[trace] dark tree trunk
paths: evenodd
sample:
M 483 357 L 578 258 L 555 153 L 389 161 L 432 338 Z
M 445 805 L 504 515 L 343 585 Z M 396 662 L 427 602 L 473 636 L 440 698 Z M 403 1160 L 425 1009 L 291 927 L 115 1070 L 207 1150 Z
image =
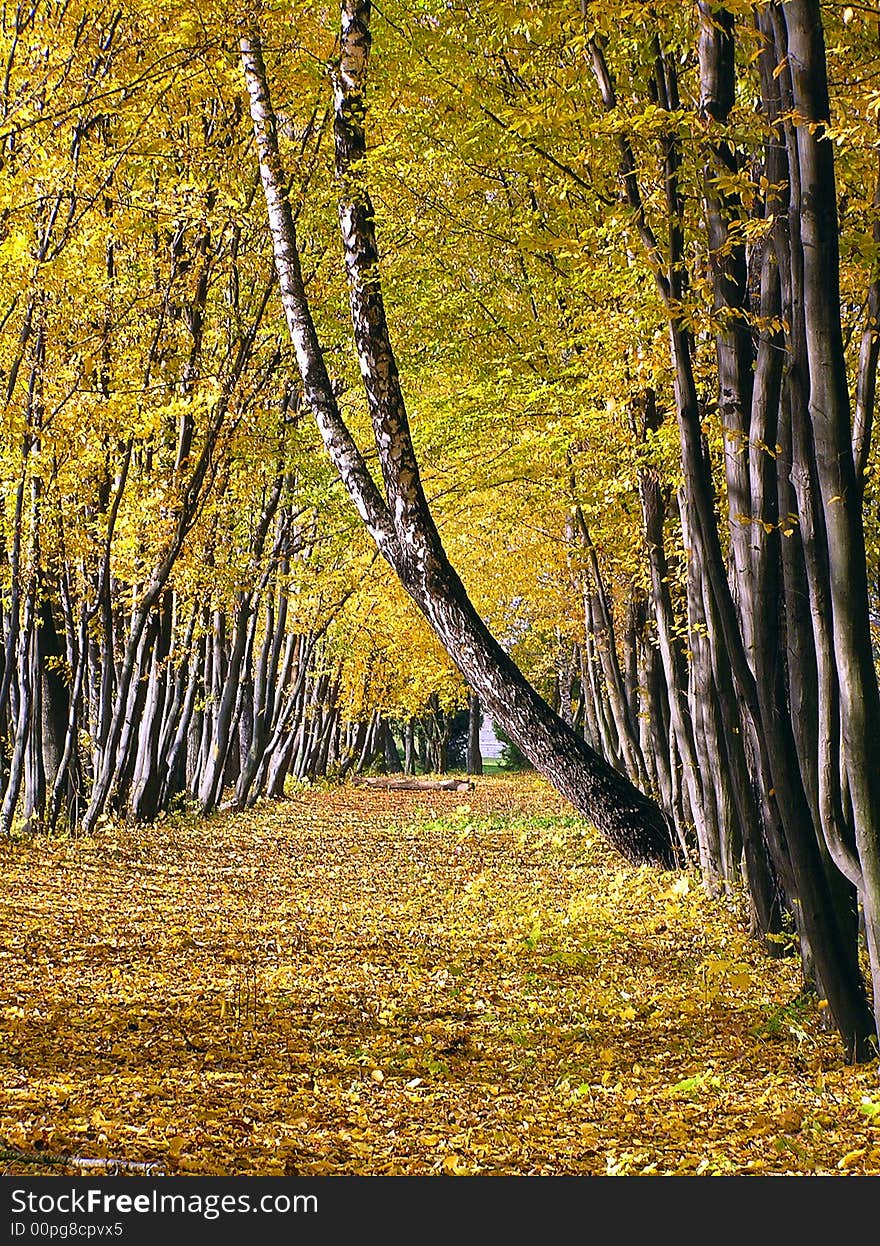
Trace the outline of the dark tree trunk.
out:
M 809 388 L 809 418 L 827 536 L 834 656 L 838 674 L 843 757 L 861 876 L 859 881 L 874 989 L 875 1016 L 880 1024 L 880 703 L 869 625 L 866 552 L 861 509 L 861 492 L 853 452 L 850 402 L 840 318 L 839 239 L 833 145 L 823 133 L 830 115 L 824 40 L 819 0 L 791 0 L 781 8 L 788 36 L 788 57 L 794 108 L 803 121 L 795 131 L 803 265 L 804 320 Z
M 406 720 L 404 732 L 404 773 L 409 776 L 415 775 L 416 771 L 416 752 L 415 729 L 415 720 L 411 717 Z
M 481 775 L 483 771 L 483 762 L 480 747 L 480 732 L 482 720 L 481 708 L 478 696 L 469 689 L 468 698 L 468 730 L 466 763 L 468 775 Z
M 47 792 L 53 790 L 64 753 L 70 702 L 68 686 L 57 667 L 64 656 L 64 650 L 56 629 L 50 601 L 44 598 L 40 605 L 37 632 L 37 643 L 39 658 L 40 695 L 41 709 L 40 737 L 43 770 Z
M 390 722 L 383 720 L 383 744 L 385 763 L 386 773 L 403 773 L 403 765 L 400 758 Z

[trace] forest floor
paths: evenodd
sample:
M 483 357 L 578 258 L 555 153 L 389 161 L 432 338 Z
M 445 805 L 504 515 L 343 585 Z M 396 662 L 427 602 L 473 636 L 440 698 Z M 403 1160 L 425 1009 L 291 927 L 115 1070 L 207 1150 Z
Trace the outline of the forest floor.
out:
M 739 903 L 709 901 L 693 877 L 627 867 L 541 780 L 519 776 L 479 779 L 473 793 L 391 792 L 349 788 L 301 790 L 286 802 L 208 820 L 175 816 L 148 828 L 104 823 L 94 837 L 10 843 L 0 848 L 0 1171 L 29 1173 L 76 1172 L 72 1157 L 155 1164 L 158 1172 L 245 1174 L 377 1174 L 880 1173 L 880 1097 L 876 1067 L 846 1068 L 836 1036 L 820 1030 L 821 1008 L 799 1002 L 797 959 L 769 961 L 749 939 Z

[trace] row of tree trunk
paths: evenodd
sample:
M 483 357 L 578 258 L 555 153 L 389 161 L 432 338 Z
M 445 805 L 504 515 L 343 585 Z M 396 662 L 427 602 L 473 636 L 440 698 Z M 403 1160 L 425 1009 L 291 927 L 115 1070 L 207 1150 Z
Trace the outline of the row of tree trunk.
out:
M 54 830 L 62 818 L 71 826 L 90 829 L 109 811 L 149 822 L 185 797 L 207 815 L 225 799 L 242 809 L 262 797 L 282 797 L 288 778 L 311 781 L 333 774 L 340 778 L 365 772 L 446 772 L 453 717 L 433 699 L 423 714 L 395 722 L 379 709 L 361 720 L 348 720 L 340 696 L 341 670 L 325 644 L 325 629 L 301 630 L 293 617 L 285 573 L 289 551 L 283 536 L 287 523 L 270 498 L 264 528 L 274 519 L 276 577 L 266 571 L 252 589 L 240 594 L 233 610 L 184 600 L 166 587 L 134 642 L 136 616 L 116 602 L 92 632 L 63 589 L 44 582 L 2 613 L 2 642 L 17 636 L 13 661 L 3 667 L 4 708 L 0 724 L 3 829 Z M 104 799 L 96 798 L 100 776 L 111 775 Z M 470 757 L 471 774 L 480 766 L 478 747 Z M 134 647 L 134 661 L 126 679 L 126 659 Z M 121 724 L 116 738 L 111 730 L 115 718 Z M 69 608 L 58 610 L 59 597 Z
M 879 1006 L 880 703 L 870 634 L 861 481 L 874 414 L 866 400 L 854 431 L 841 333 L 836 202 L 832 146 L 821 134 L 830 115 L 819 5 L 794 2 L 755 11 L 761 40 L 760 89 L 770 134 L 762 152 L 742 153 L 728 139 L 725 124 L 735 97 L 734 17 L 722 8 L 703 4 L 700 55 L 705 210 L 714 294 L 717 411 L 726 441 L 720 487 L 702 428 L 708 412 L 695 384 L 697 346 L 679 311 L 687 297 L 686 231 L 680 172 L 683 155 L 672 125 L 662 144 L 660 170 L 666 186 L 668 247 L 661 247 L 645 218 L 637 159 L 625 136 L 619 139 L 624 194 L 637 216 L 670 320 L 670 343 L 683 484 L 675 495 L 665 487 L 648 448 L 664 414 L 650 389 L 633 399 L 632 430 L 644 445 L 638 482 L 650 586 L 647 603 L 639 591 L 613 617 L 600 566 L 582 518 L 580 528 L 586 642 L 579 649 L 579 699 L 571 702 L 571 656 L 561 665 L 559 697 L 564 713 L 575 712 L 598 748 L 656 796 L 673 821 L 680 844 L 693 843 L 708 886 L 728 886 L 741 870 L 749 887 L 757 929 L 775 940 L 786 927 L 795 934 L 810 984 L 827 1000 L 853 1058 L 871 1055 L 876 1024 L 858 963 L 861 925 L 871 968 L 876 1010 Z M 745 206 L 717 180 L 742 171 L 750 158 L 750 175 L 771 185 L 761 208 L 768 223 L 763 241 L 749 248 L 734 229 Z M 670 114 L 680 107 L 675 64 L 657 39 L 651 95 Z M 605 110 L 618 107 L 605 41 L 595 36 L 589 47 Z M 673 598 L 668 531 L 671 517 L 679 524 L 687 554 L 683 595 Z M 862 351 L 857 391 L 872 394 L 876 355 Z M 727 495 L 723 522 L 718 497 Z

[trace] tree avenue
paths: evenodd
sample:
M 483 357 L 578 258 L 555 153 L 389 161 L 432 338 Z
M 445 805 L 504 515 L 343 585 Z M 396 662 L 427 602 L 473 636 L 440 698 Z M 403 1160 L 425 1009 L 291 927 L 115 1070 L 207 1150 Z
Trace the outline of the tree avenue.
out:
M 774 956 L 796 950 L 808 989 L 826 1005 L 851 1060 L 872 1058 L 880 1006 L 880 701 L 874 648 L 879 579 L 873 426 L 880 327 L 877 16 L 818 2 L 565 3 L 477 6 L 264 3 L 249 10 L 174 2 L 165 6 L 34 5 L 5 13 L 2 142 L 3 635 L 0 650 L 0 826 L 6 835 L 95 826 L 114 813 L 145 822 L 187 800 L 204 812 L 283 795 L 287 780 L 442 767 L 451 718 L 469 713 L 471 770 L 481 710 L 631 863 L 696 867 L 711 894 L 747 888 L 754 933 Z

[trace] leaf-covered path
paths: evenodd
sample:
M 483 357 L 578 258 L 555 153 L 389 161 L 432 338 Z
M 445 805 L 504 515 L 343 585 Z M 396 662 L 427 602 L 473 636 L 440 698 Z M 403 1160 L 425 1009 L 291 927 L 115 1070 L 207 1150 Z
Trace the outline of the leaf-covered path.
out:
M 533 779 L 486 778 L 471 795 L 318 789 L 251 813 L 128 828 L 105 823 L 93 839 L 9 844 L 2 849 L 0 1146 L 6 1171 L 29 1171 L 62 1155 L 157 1163 L 160 1171 L 256 1174 L 766 1172 L 880 1172 L 880 1107 L 875 1068 L 843 1068 L 837 1040 L 815 1028 L 819 1010 L 794 1004 L 798 978 L 795 962 L 768 962 L 748 940 L 737 906 L 708 902 L 692 879 L 624 867 L 546 786 Z

